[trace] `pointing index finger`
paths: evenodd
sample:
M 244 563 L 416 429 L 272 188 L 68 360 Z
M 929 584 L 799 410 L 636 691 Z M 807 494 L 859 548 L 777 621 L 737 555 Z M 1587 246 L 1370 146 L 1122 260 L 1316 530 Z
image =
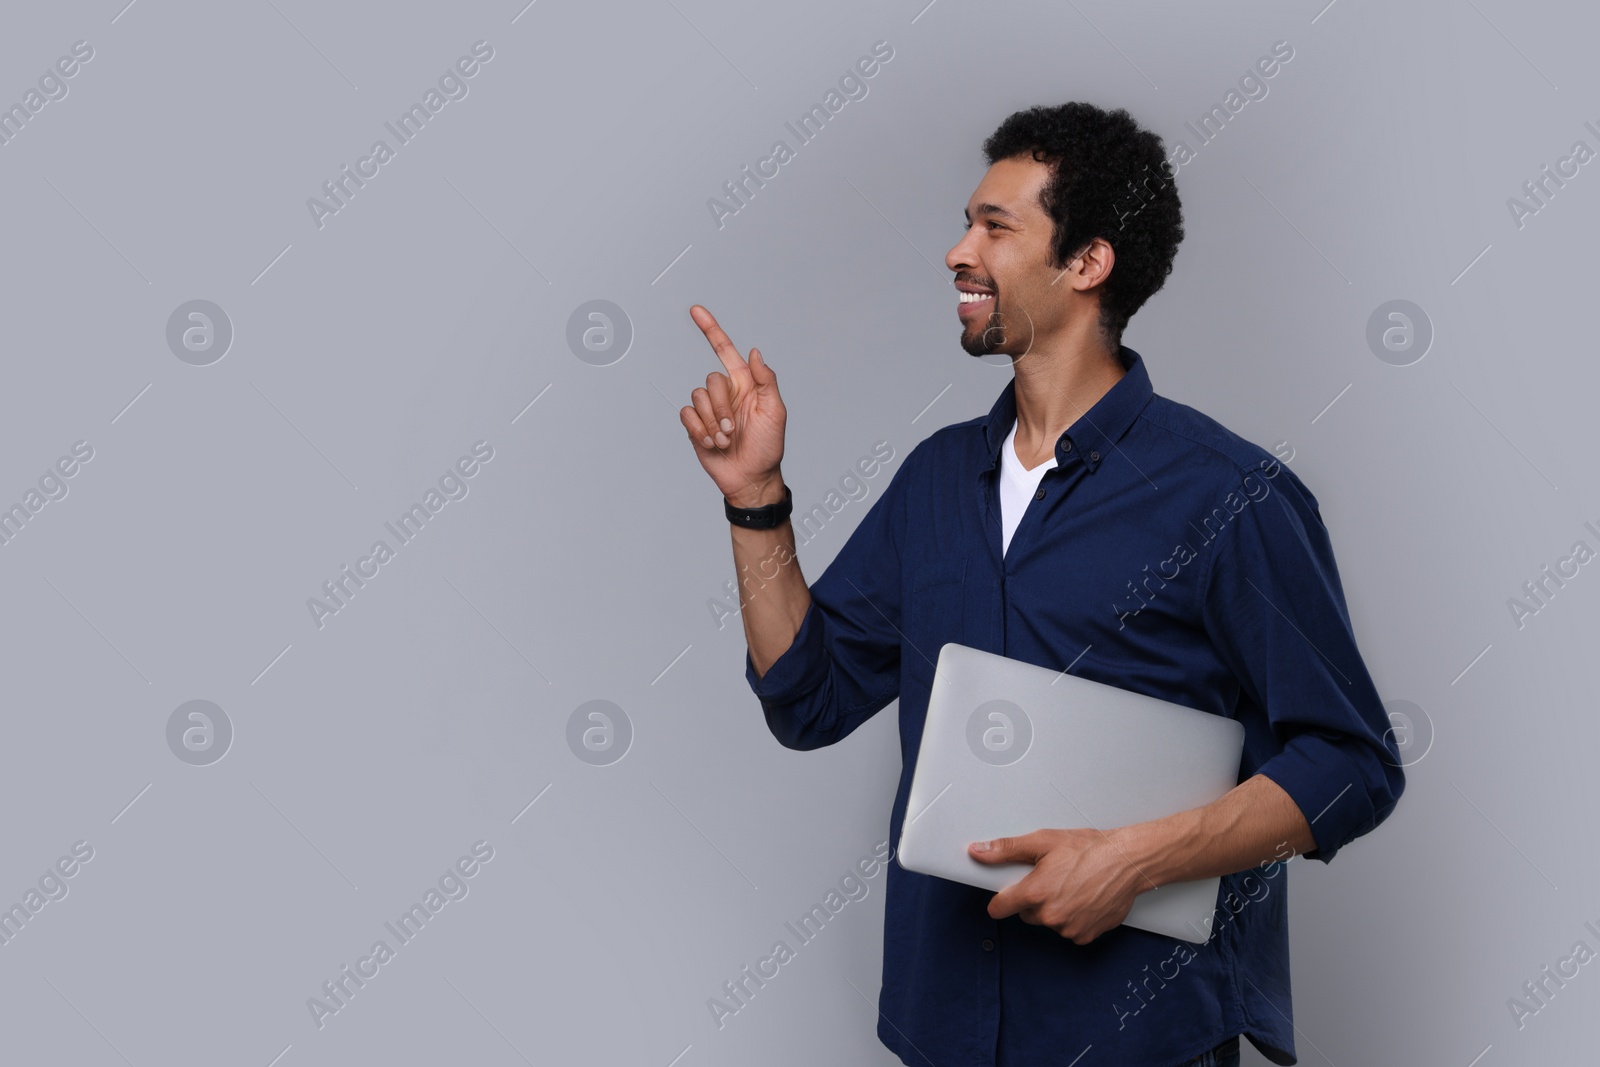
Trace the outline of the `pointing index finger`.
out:
M 707 338 L 725 368 L 731 376 L 750 373 L 747 364 L 709 310 L 700 305 L 695 305 L 690 308 L 691 316 Z

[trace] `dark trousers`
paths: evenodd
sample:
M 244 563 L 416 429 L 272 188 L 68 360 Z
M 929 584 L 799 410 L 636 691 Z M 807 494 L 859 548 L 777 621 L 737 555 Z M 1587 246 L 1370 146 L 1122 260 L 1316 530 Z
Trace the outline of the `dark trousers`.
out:
M 1240 1038 L 1236 1036 L 1213 1049 L 1185 1063 L 1181 1067 L 1240 1067 Z
M 1214 1048 L 1178 1066 L 1180 1067 L 1240 1067 L 1240 1037 L 1236 1036 L 1225 1041 Z M 1003 1055 L 997 1061 L 1000 1067 L 1008 1067 Z

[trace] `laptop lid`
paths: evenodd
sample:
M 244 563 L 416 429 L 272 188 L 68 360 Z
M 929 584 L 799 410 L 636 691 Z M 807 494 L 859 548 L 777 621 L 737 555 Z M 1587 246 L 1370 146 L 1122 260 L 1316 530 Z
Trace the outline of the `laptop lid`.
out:
M 1207 804 L 1236 786 L 1244 740 L 1244 726 L 1235 720 L 959 644 L 947 642 L 940 651 L 896 859 L 905 869 L 999 892 L 1032 870 L 1026 863 L 983 864 L 971 858 L 966 849 L 971 841 L 1017 836 L 1042 828 L 1110 828 L 1154 819 Z M 1211 931 L 1221 878 L 1172 883 L 1139 894 L 1123 924 L 1195 943 L 1205 943 Z

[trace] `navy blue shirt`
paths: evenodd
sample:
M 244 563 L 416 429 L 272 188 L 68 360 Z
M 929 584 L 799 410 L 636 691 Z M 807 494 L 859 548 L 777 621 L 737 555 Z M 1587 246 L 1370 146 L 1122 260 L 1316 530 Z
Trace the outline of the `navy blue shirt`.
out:
M 1239 781 L 1260 773 L 1281 786 L 1310 821 L 1317 847 L 1305 855 L 1327 863 L 1343 845 L 1381 823 L 1396 804 L 1405 783 L 1387 715 L 1355 642 L 1327 531 L 1312 493 L 1275 457 L 1192 408 L 1155 394 L 1139 353 L 1119 346 L 1124 376 L 1056 442 L 1057 466 L 1047 471 L 1002 556 L 998 452 L 1016 417 L 1014 378 L 984 416 L 942 428 L 915 446 L 811 590 L 811 603 L 793 643 L 761 677 L 746 653 L 746 675 L 776 739 L 793 750 L 836 744 L 897 697 L 902 770 L 888 829 L 896 854 L 939 648 L 952 641 L 1236 719 L 1247 732 Z M 925 1067 L 1098 1067 L 1174 1067 L 1242 1032 L 1275 1064 L 1295 1064 L 1284 863 L 1274 861 L 1223 878 L 1208 941 L 1201 945 L 1120 925 L 1081 947 L 1044 926 L 986 914 L 992 892 L 888 865 L 878 1037 L 906 1063 Z

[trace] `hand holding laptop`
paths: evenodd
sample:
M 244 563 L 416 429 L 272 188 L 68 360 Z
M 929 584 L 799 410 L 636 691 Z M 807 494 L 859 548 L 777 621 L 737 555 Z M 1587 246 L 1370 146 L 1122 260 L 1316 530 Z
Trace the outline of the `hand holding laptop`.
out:
M 1077 829 L 1040 829 L 1021 836 L 973 843 L 969 854 L 982 863 L 1017 861 L 1034 865 L 1022 879 L 996 894 L 989 904 L 987 913 L 996 920 L 1015 914 L 1030 923 L 1047 926 L 1077 944 L 1083 945 L 1125 921 L 1139 892 L 1157 887 L 1143 875 L 1116 841 L 1117 830 Z

